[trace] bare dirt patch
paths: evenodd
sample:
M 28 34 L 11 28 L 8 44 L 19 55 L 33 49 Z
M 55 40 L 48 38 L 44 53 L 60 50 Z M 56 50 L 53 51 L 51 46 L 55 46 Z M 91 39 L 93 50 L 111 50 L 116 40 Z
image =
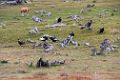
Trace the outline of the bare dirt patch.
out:
M 4 78 L 1 80 L 119 80 L 120 79 L 120 75 L 119 77 L 120 73 L 101 73 L 93 74 L 89 74 L 81 73 L 83 74 L 79 74 L 67 75 L 61 76 L 61 75 L 54 78 L 50 76 L 46 75 L 35 75 L 27 77 L 19 78 Z

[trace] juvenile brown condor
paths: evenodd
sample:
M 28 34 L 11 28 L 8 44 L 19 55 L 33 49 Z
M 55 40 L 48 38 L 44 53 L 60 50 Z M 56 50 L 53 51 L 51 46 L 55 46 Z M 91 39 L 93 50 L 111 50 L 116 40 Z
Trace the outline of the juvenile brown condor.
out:
M 62 18 L 60 16 L 57 20 L 57 23 L 61 23 L 62 22 Z
M 100 28 L 98 33 L 101 34 L 103 33 L 105 29 L 104 28 L 103 26 L 102 28 Z
M 48 60 L 45 61 L 41 58 L 40 58 L 37 63 L 36 66 L 36 67 L 40 68 L 38 67 L 49 67 L 49 65 Z

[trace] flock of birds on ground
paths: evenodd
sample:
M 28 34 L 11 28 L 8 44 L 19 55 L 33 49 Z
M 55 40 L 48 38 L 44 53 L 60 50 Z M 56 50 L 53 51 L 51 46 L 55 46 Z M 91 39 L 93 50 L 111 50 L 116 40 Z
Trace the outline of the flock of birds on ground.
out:
M 74 39 L 75 34 L 74 32 L 70 32 L 66 38 L 62 40 L 57 39 L 57 37 L 56 36 L 44 35 L 39 39 L 38 40 L 37 42 L 30 39 L 28 39 L 25 41 L 18 39 L 18 44 L 21 46 L 25 45 L 27 42 L 31 44 L 32 44 L 32 48 L 41 47 L 43 48 L 43 51 L 47 53 L 54 50 L 54 46 L 53 45 L 49 43 L 49 39 L 50 40 L 53 42 L 59 42 L 60 46 L 61 47 L 63 48 L 68 47 L 68 46 L 70 43 L 74 45 L 76 49 L 79 45 L 80 47 L 80 43 L 79 43 L 75 40 Z M 91 48 L 92 54 L 92 55 L 96 56 L 94 55 L 102 55 L 106 53 L 106 51 L 108 52 L 115 51 L 118 47 L 117 45 L 113 45 L 109 39 L 104 39 L 102 43 L 100 43 L 100 50 L 98 50 L 93 46 L 92 46 L 88 43 L 87 42 L 83 44 Z M 44 61 L 41 57 L 38 61 L 36 66 L 39 67 L 47 67 L 51 65 L 58 65 L 65 64 L 65 60 L 63 61 L 55 61 L 51 63 L 47 62 L 49 61 Z M 83 25 L 82 24 L 80 29 L 82 30 L 84 29 L 92 31 L 93 27 L 92 28 L 93 20 L 91 19 Z M 60 18 L 57 18 L 57 20 L 55 24 L 51 25 L 53 29 L 54 28 L 64 26 L 62 22 L 63 21 L 62 17 L 58 17 Z M 80 12 L 81 14 L 90 10 L 91 10 L 91 8 L 95 7 L 95 4 L 88 4 L 86 7 L 82 8 Z M 79 20 L 82 18 L 78 15 L 72 15 L 66 18 L 70 18 L 77 23 L 79 23 Z M 26 16 L 27 15 L 29 11 L 28 7 L 25 7 L 21 8 L 21 14 L 22 16 Z M 51 16 L 52 13 L 51 12 L 47 12 L 44 10 L 40 10 L 42 11 L 36 11 L 36 13 L 40 13 L 42 17 L 45 13 L 45 15 L 50 16 Z M 32 20 L 36 22 L 44 22 L 44 20 L 36 16 L 32 16 Z M 37 27 L 35 27 L 29 31 L 29 33 L 34 34 L 39 33 L 39 31 Z M 103 34 L 105 30 L 105 29 L 106 28 L 102 27 L 98 30 L 98 34 Z M 101 17 L 99 18 L 104 17 L 105 17 L 106 13 L 105 10 L 101 12 L 99 16 Z M 118 36 L 117 41 L 120 41 L 120 37 L 119 38 Z

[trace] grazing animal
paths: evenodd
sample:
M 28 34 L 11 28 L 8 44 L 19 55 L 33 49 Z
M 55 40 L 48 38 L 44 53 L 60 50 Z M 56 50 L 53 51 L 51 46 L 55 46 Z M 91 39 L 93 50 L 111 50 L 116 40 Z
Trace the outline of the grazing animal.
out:
M 19 39 L 18 40 L 18 44 L 21 46 L 25 44 L 25 42 Z
M 104 27 L 100 28 L 98 33 L 101 34 L 104 32 Z
M 57 19 L 57 23 L 61 23 L 62 22 L 62 18 L 61 17 Z
M 29 10 L 29 8 L 27 7 L 21 7 L 20 12 L 21 10 L 21 15 L 24 16 L 28 14 Z

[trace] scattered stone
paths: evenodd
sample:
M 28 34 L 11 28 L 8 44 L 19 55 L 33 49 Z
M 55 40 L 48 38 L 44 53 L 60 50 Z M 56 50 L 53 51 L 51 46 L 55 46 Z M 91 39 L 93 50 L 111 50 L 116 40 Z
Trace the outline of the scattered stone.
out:
M 29 39 L 26 40 L 27 42 L 31 44 L 33 49 L 37 47 L 41 47 L 42 46 L 40 42 L 39 44 L 39 41 L 34 41 L 29 38 Z
M 118 29 L 113 29 L 111 33 L 114 34 L 119 34 L 120 33 Z
M 58 23 L 51 25 L 47 25 L 47 27 L 55 28 L 59 27 L 63 27 L 67 25 L 63 23 Z
M 104 9 L 99 12 L 99 16 L 100 18 L 104 18 L 108 17 L 108 13 L 107 9 Z
M 84 45 L 89 47 L 90 45 L 90 43 L 86 42 L 85 41 Z
M 50 12 L 46 13 L 46 16 L 51 16 L 52 14 L 53 13 Z
M 38 22 L 43 22 L 43 19 L 39 18 L 35 16 L 32 16 L 33 21 Z
M 62 41 L 61 40 L 60 46 L 63 48 L 67 46 L 71 43 L 75 46 L 76 49 L 78 46 L 78 42 L 77 42 L 73 39 L 74 35 L 74 33 L 72 31 L 68 36 L 67 38 Z
M 94 46 L 91 50 L 92 54 L 92 56 L 96 56 L 97 54 L 97 50 Z
M 32 4 L 32 1 L 30 0 L 26 0 L 27 5 L 28 4 Z
M 78 15 L 71 15 L 66 18 L 68 18 L 72 19 L 74 21 L 79 22 L 82 18 L 83 20 L 83 17 Z
M 35 11 L 36 14 L 40 14 L 40 16 L 51 16 L 53 14 L 51 12 L 44 10 L 39 10 Z
M 54 49 L 53 45 L 45 45 L 44 43 L 43 49 L 44 47 L 44 52 L 48 52 L 47 53 L 53 50 Z
M 113 11 L 113 12 L 117 12 L 118 10 L 116 7 Z
M 11 1 L 2 1 L 0 4 L 1 5 L 15 5 L 23 3 L 22 2 L 22 0 L 15 0 Z
M 91 9 L 96 5 L 94 4 L 88 4 L 80 10 L 80 14 L 82 14 L 86 12 L 91 11 Z
M 61 65 L 65 64 L 65 60 L 61 61 L 54 60 L 56 61 L 52 62 L 51 61 L 51 66 L 60 65 Z
M 116 41 L 120 41 L 120 37 L 118 37 L 117 36 Z
M 35 34 L 39 33 L 39 31 L 37 27 L 32 28 L 29 32 L 31 34 Z
M 108 52 L 114 51 L 119 47 L 117 45 L 113 45 L 109 39 L 104 39 L 100 46 L 100 54 L 102 54 L 102 55 L 106 53 L 104 52 L 110 53 Z
M 0 27 L 4 29 L 6 28 L 6 24 L 4 23 L 0 23 Z
M 87 4 L 87 6 L 85 7 L 90 8 L 95 6 L 95 4 L 94 4 Z

